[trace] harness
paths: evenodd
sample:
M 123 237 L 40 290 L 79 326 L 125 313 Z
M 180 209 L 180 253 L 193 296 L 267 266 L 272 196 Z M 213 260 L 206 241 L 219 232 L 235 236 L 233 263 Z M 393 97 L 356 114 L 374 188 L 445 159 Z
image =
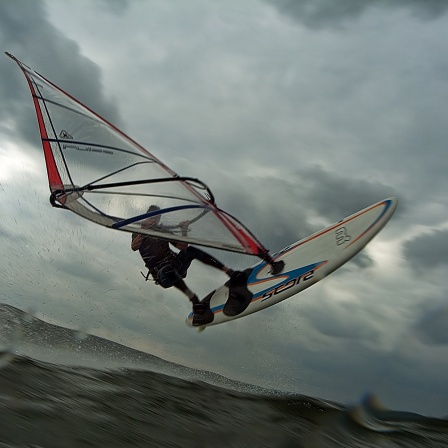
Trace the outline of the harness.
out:
M 167 257 L 156 265 L 148 269 L 146 276 L 141 270 L 140 272 L 145 280 L 146 281 L 150 281 L 148 280 L 154 281 L 156 285 L 160 285 L 164 287 L 168 287 L 170 286 L 165 286 L 163 281 L 161 282 L 159 277 L 159 273 L 164 270 L 170 272 L 172 271 L 174 275 L 178 275 L 176 267 L 176 259 L 171 257 Z M 151 274 L 152 280 L 150 277 Z

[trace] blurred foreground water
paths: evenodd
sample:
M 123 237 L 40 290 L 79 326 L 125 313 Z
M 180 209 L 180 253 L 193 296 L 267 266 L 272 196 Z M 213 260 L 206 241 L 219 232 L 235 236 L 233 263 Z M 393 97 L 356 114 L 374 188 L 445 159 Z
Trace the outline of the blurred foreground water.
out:
M 0 447 L 187 447 L 273 447 L 285 448 L 300 447 L 448 447 L 448 420 L 431 418 L 411 413 L 382 409 L 373 396 L 368 396 L 355 408 L 310 397 L 288 395 L 233 381 L 216 374 L 187 368 L 109 341 L 45 323 L 7 305 L 0 305 L 3 341 L 0 359 Z M 106 369 L 65 365 L 62 361 L 81 347 L 85 357 L 94 359 L 99 353 L 111 360 Z M 43 361 L 35 356 L 16 355 L 13 342 L 18 339 L 32 346 L 46 345 L 51 348 L 52 362 Z

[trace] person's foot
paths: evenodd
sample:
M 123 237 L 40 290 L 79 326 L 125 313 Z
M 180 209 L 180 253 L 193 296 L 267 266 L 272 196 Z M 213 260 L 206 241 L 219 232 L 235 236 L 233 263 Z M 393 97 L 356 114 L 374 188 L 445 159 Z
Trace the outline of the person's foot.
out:
M 209 309 L 209 304 L 203 303 L 193 304 L 193 316 L 192 325 L 196 327 L 206 325 L 210 323 L 214 320 L 214 316 L 213 312 Z
M 228 274 L 232 283 L 244 283 L 246 280 L 246 273 L 242 271 L 229 270 L 232 272 L 228 272 Z
M 243 273 L 242 271 L 234 270 L 230 268 L 228 268 L 225 272 L 231 279 L 235 279 L 235 278 L 239 277 L 239 275 Z
M 193 304 L 193 311 L 194 315 L 199 314 L 197 315 L 201 315 L 205 313 L 206 309 L 206 305 L 198 302 L 198 303 Z

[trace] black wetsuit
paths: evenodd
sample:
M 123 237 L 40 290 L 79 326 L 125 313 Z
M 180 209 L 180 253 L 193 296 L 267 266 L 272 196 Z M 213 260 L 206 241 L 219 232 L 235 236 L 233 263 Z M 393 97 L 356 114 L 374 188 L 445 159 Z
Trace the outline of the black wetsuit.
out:
M 168 288 L 172 286 L 179 280 L 185 277 L 192 261 L 196 259 L 206 264 L 221 270 L 225 266 L 213 257 L 197 248 L 189 245 L 187 248 L 176 253 L 170 249 L 170 241 L 148 236 L 144 236 L 139 248 L 140 254 L 153 278 L 164 288 Z M 138 234 L 134 233 L 131 238 L 134 239 Z
M 149 236 L 144 236 L 139 248 L 139 252 L 146 266 L 152 275 L 156 277 L 157 273 L 161 266 L 167 263 L 171 263 L 175 261 L 177 254 L 170 249 L 169 241 Z M 133 233 L 132 238 L 133 239 L 139 234 L 137 233 Z

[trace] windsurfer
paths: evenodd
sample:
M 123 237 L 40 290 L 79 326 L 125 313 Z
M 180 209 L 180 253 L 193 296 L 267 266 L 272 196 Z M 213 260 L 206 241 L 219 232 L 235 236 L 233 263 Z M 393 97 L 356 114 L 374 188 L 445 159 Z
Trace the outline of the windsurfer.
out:
M 197 295 L 191 291 L 184 281 L 192 261 L 196 259 L 207 265 L 211 266 L 226 273 L 231 278 L 238 276 L 239 271 L 235 271 L 225 265 L 207 253 L 186 243 L 166 240 L 138 233 L 133 233 L 132 236 L 131 248 L 134 252 L 138 250 L 145 264 L 156 283 L 165 288 L 175 287 L 185 294 L 192 303 L 195 317 L 200 321 L 200 315 L 204 313 L 206 308 L 199 300 Z M 170 229 L 160 224 L 160 214 L 155 214 L 142 221 L 141 226 L 144 229 L 157 229 L 159 232 L 162 228 L 165 233 L 173 233 Z M 155 205 L 151 205 L 146 213 L 156 212 L 161 209 Z M 180 227 L 184 233 L 188 227 L 189 222 L 182 222 Z M 170 249 L 170 244 L 180 251 L 177 253 Z

